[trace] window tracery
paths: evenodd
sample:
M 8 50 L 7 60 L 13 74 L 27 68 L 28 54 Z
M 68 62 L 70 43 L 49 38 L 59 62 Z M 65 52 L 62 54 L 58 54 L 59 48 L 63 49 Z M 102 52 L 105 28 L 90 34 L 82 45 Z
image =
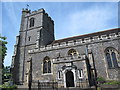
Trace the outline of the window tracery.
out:
M 118 66 L 117 58 L 118 60 L 117 56 L 118 52 L 113 48 L 107 48 L 105 52 L 106 58 L 108 65 L 109 68 L 117 68 Z
M 43 61 L 43 73 L 51 73 L 51 62 L 49 57 L 45 57 Z
M 34 18 L 31 18 L 30 21 L 30 27 L 33 27 L 34 25 Z
M 74 49 L 70 49 L 68 52 L 69 57 L 70 56 L 74 56 L 78 54 L 76 50 Z

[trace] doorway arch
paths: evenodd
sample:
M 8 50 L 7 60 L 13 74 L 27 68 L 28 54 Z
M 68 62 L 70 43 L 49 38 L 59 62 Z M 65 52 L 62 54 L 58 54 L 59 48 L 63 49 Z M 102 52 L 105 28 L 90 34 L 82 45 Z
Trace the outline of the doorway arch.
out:
M 66 87 L 74 87 L 74 75 L 72 71 L 67 71 L 66 74 Z

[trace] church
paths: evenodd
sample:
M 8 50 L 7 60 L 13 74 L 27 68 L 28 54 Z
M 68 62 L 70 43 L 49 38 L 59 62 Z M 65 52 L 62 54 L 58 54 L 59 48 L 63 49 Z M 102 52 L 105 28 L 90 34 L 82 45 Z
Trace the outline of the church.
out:
M 119 80 L 120 78 L 120 28 L 115 28 L 98 32 L 95 32 L 88 34 L 65 38 L 59 40 L 55 40 L 54 33 L 54 22 L 50 16 L 46 13 L 44 9 L 40 9 L 36 11 L 31 11 L 27 9 L 23 9 L 22 12 L 20 29 L 19 34 L 16 38 L 16 43 L 14 46 L 14 54 L 12 57 L 12 62 L 11 69 L 12 67 L 13 80 L 15 84 L 27 87 L 30 81 L 32 82 L 32 87 L 34 87 L 34 82 L 56 82 L 58 83 L 58 87 L 62 88 L 73 87 L 79 87 L 79 83 L 80 84 L 84 87 L 90 87 L 95 85 L 97 77 L 102 77 L 106 79 L 107 80 Z

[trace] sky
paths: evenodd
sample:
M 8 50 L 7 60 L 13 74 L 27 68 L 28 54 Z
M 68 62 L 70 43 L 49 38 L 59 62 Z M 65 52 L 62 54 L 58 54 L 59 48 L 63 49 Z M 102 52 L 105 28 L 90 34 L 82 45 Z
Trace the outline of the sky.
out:
M 118 3 L 116 2 L 2 2 L 1 4 L 0 2 L 0 7 L 2 7 L 2 14 L 0 14 L 0 17 L 3 17 L 0 19 L 2 22 L 1 26 L 2 28 L 2 36 L 6 36 L 7 38 L 8 43 L 7 46 L 8 50 L 7 51 L 7 55 L 5 58 L 4 65 L 6 66 L 10 66 L 14 49 L 14 47 L 16 40 L 16 36 L 19 35 L 20 26 L 21 18 L 21 14 L 22 8 L 26 8 L 26 4 L 29 4 L 29 9 L 32 11 L 37 10 L 41 8 L 44 8 L 45 10 L 54 21 L 55 38 L 56 40 L 60 39 L 74 36 L 79 35 L 101 31 L 118 27 Z

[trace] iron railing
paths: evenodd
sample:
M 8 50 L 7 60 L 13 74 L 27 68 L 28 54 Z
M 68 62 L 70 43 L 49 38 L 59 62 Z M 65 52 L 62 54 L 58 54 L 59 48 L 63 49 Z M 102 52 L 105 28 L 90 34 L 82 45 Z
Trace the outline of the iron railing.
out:
M 58 82 L 42 82 L 38 81 L 38 90 L 45 90 L 43 89 L 47 90 L 45 89 L 52 90 L 58 90 Z

